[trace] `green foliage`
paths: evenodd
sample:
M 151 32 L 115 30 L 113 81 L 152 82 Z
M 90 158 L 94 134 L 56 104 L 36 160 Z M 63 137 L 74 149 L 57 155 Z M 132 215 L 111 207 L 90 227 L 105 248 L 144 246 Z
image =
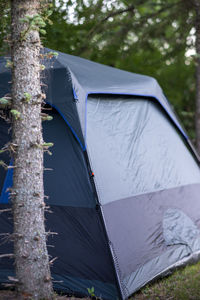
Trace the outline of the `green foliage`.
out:
M 41 117 L 42 117 L 42 121 L 49 121 L 53 120 L 53 117 L 47 114 L 42 114 Z
M 48 121 L 49 121 L 53 120 L 53 117 L 49 115 L 46 117 L 47 122 Z
M 50 142 L 46 143 L 43 143 L 42 147 L 43 145 L 43 148 L 48 149 L 48 148 L 53 146 L 54 144 Z
M 10 1 L 5 0 L 1 0 L 0 3 L 0 55 L 3 55 L 8 53 L 9 51 L 9 46 L 8 42 L 10 33 L 10 27 L 11 23 L 10 12 Z
M 28 34 L 31 30 L 36 30 L 43 34 L 46 34 L 46 30 L 45 32 L 44 28 L 46 25 L 45 20 L 42 15 L 38 14 L 31 16 L 28 15 L 23 18 L 22 18 L 19 20 L 23 23 L 27 23 L 28 27 L 24 30 L 21 33 L 21 39 L 24 40 L 25 40 Z
M 8 68 L 12 68 L 13 66 L 13 62 L 12 64 L 11 60 L 6 60 L 6 64 L 5 67 Z
M 52 154 L 49 150 L 49 148 L 54 146 L 54 144 L 50 142 L 46 143 L 46 142 L 42 144 L 42 149 L 43 147 L 44 152 L 46 152 L 50 155 L 52 155 Z
M 11 104 L 10 100 L 4 97 L 0 98 L 0 105 L 4 107 L 9 106 Z
M 18 111 L 14 109 L 13 109 L 10 111 L 12 115 L 15 120 L 19 120 L 21 116 L 21 113 Z
M 40 65 L 40 70 L 45 70 L 45 65 L 41 64 Z
M 40 3 L 41 7 L 40 9 L 40 13 L 34 16 L 25 16 L 27 17 L 21 19 L 21 22 L 24 23 L 28 24 L 28 29 L 23 32 L 22 33 L 22 39 L 24 39 L 25 38 L 27 33 L 32 29 L 38 30 L 41 34 L 46 34 L 46 30 L 43 28 L 47 25 L 46 24 L 50 25 L 53 22 L 49 19 L 52 13 L 53 12 L 51 8 L 52 6 L 52 0 L 41 0 Z M 0 3 L 0 55 L 4 55 L 9 53 L 10 51 L 10 44 L 11 22 L 11 14 L 10 1 L 5 0 L 1 0 Z
M 187 51 L 194 47 L 194 39 L 191 34 L 195 19 L 192 3 L 191 1 L 163 0 L 149 0 L 145 1 L 141 0 L 127 0 L 105 1 L 101 0 L 91 1 L 78 0 L 66 2 L 59 0 L 54 3 L 53 12 L 51 18 L 54 24 L 53 26 L 47 25 L 45 46 L 67 53 L 81 56 L 102 63 L 129 71 L 139 73 L 146 74 L 155 77 L 161 85 L 166 95 L 174 107 L 179 116 L 183 121 L 184 125 L 189 133 L 190 137 L 194 138 L 194 128 L 193 119 L 186 113 L 194 114 L 195 108 L 195 86 L 194 82 L 195 64 L 194 57 L 186 57 Z
M 191 138 L 194 139 L 194 122 L 193 117 L 195 110 L 195 56 L 187 57 L 186 55 L 187 51 L 194 48 L 194 33 L 195 15 L 192 1 L 164 0 L 149 0 L 145 1 L 141 0 L 124 0 L 106 1 L 100 0 L 48 1 L 44 0 L 44 8 L 39 14 L 32 17 L 26 17 L 22 22 L 32 25 L 45 35 L 44 45 L 50 48 L 71 54 L 81 56 L 102 63 L 129 71 L 139 73 L 146 74 L 155 77 L 161 85 L 167 97 L 173 105 L 183 123 Z M 9 1 L 3 1 L 4 4 L 0 3 L 0 14 L 1 18 L 0 27 L 0 49 L 7 47 L 3 41 L 9 34 L 10 26 Z M 50 53 L 49 58 L 54 57 Z
M 49 52 L 44 54 L 40 54 L 41 58 L 44 59 L 52 59 L 53 57 L 57 57 L 58 55 L 58 53 L 56 52 L 51 51 Z
M 51 52 L 47 53 L 48 56 L 57 57 L 58 55 L 58 53 L 57 52 L 49 51 Z
M 92 288 L 87 288 L 87 290 L 89 294 L 91 297 L 95 297 L 94 288 L 95 287 L 90 287 Z
M 45 120 L 49 121 L 53 120 L 53 117 L 49 115 L 48 116 L 47 115 Z
M 163 279 L 161 279 L 154 283 L 145 287 L 138 294 L 134 295 L 134 300 L 150 300 L 163 299 L 168 300 L 172 299 L 175 300 L 189 300 L 200 299 L 200 291 L 199 287 L 200 277 L 200 262 L 198 263 L 178 270 L 173 274 Z M 133 298 L 129 298 L 132 300 Z
M 49 17 L 51 16 L 52 12 L 52 10 L 50 10 L 50 4 L 46 3 L 48 5 L 44 5 L 44 7 L 43 9 L 41 8 L 41 13 L 36 14 L 32 16 L 30 16 L 28 15 L 23 18 L 20 19 L 21 23 L 26 23 L 28 26 L 25 30 L 21 32 L 21 39 L 24 40 L 26 39 L 28 33 L 32 30 L 36 30 L 40 32 L 40 34 L 45 35 L 46 35 L 46 30 L 44 29 L 46 26 L 46 24 L 52 25 L 52 22 Z M 42 6 L 42 0 L 41 2 L 41 6 Z M 46 2 L 45 0 L 44 2 Z
M 30 16 L 28 15 L 23 18 L 20 19 L 20 22 L 23 23 L 28 23 L 32 29 L 36 29 L 41 28 L 46 26 L 46 24 L 43 19 L 41 15 L 37 14 L 33 16 Z
M 4 167 L 2 168 L 7 169 L 8 167 L 4 161 L 2 160 L 0 160 L 0 167 Z
M 23 100 L 27 103 L 29 103 L 32 97 L 30 93 L 26 92 L 24 92 L 24 96 Z
M 42 29 L 39 29 L 39 32 L 44 35 L 46 35 L 46 30 Z

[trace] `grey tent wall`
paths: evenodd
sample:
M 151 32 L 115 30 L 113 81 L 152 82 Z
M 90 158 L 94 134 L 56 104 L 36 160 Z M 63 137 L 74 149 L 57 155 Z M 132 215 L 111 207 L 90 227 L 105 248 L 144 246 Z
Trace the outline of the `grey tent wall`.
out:
M 104 221 L 111 248 L 114 252 L 112 253 L 124 299 L 135 291 L 182 258 L 182 256 L 191 254 L 186 245 L 176 250 L 171 249 L 167 254 L 162 256 L 162 249 L 152 243 L 157 227 L 155 222 L 162 220 L 163 209 L 158 213 L 157 207 L 164 205 L 171 207 L 177 200 L 177 206 L 181 211 L 181 201 L 185 210 L 185 214 L 174 209 L 173 214 L 178 214 L 180 219 L 186 220 L 186 223 L 190 224 L 197 221 L 197 214 L 194 212 L 198 210 L 198 193 L 200 190 L 200 173 L 199 168 L 189 152 L 180 136 L 177 133 L 175 128 L 166 117 L 159 105 L 148 99 L 129 97 L 129 101 L 137 103 L 142 110 L 134 115 L 136 124 L 132 124 L 133 120 L 128 121 L 123 114 L 124 107 L 130 103 L 126 103 L 128 97 L 117 95 L 113 96 L 111 101 L 116 102 L 119 97 L 121 102 L 120 117 L 112 111 L 112 105 L 106 104 L 107 99 L 112 96 L 106 95 L 91 95 L 90 98 L 98 100 L 99 107 L 91 113 L 91 117 L 87 121 L 89 130 L 93 132 L 92 139 L 87 133 L 87 146 L 90 157 L 91 165 L 95 175 L 95 182 L 99 199 L 105 220 Z M 143 122 L 147 116 L 145 110 L 149 111 L 148 107 L 153 107 L 153 112 L 158 114 L 157 117 L 163 118 L 165 126 L 171 128 L 171 132 L 173 139 L 178 141 L 177 147 L 180 151 L 178 159 L 180 165 L 174 166 L 175 172 L 172 178 L 172 182 L 166 182 L 165 177 L 162 178 L 162 184 L 159 191 L 157 184 L 154 185 L 155 190 L 145 190 L 142 185 L 142 189 L 135 190 L 135 194 L 126 195 L 124 190 L 119 189 L 120 185 L 116 180 L 118 172 L 117 169 L 108 177 L 109 173 L 112 169 L 109 164 L 112 154 L 105 160 L 106 153 L 103 146 L 111 144 L 115 150 L 115 144 L 111 140 L 114 136 L 110 135 L 110 141 L 105 139 L 101 140 L 102 135 L 100 131 L 93 131 L 94 128 L 99 128 L 100 125 L 104 124 L 104 117 L 113 123 L 113 117 L 117 123 L 109 127 L 116 128 L 116 124 L 125 120 L 129 124 L 128 128 L 131 130 L 139 125 L 139 130 L 136 138 L 140 139 L 143 127 Z M 145 244 L 145 239 L 149 240 L 154 246 L 154 252 L 149 256 L 149 251 L 144 252 L 146 259 L 140 260 L 140 264 L 141 268 L 138 269 L 137 264 L 139 260 L 135 258 L 135 249 L 139 255 Z M 165 129 L 161 123 L 151 124 L 153 119 L 149 119 L 151 127 L 150 134 L 146 136 L 148 143 L 147 142 L 146 152 L 152 151 L 148 147 L 151 138 L 159 144 L 158 136 L 153 131 L 153 125 Z M 103 112 L 99 119 L 95 113 L 101 105 L 105 105 L 110 115 L 107 115 Z M 129 265 L 126 260 L 126 253 L 133 263 L 132 272 L 128 271 Z M 141 202 L 145 203 L 146 213 L 144 222 L 140 224 L 141 218 L 144 213 Z M 198 251 L 199 243 L 198 238 L 192 248 L 192 253 Z M 146 170 L 146 178 L 145 182 L 148 183 L 151 171 L 149 166 Z M 192 199 L 194 210 L 190 210 L 187 204 L 188 199 Z M 181 168 L 182 160 L 187 165 L 189 174 Z M 155 227 L 155 233 L 152 231 L 152 237 L 148 238 L 149 231 L 148 224 L 152 224 L 150 232 Z M 123 237 L 131 231 L 130 238 L 123 241 Z M 137 168 L 131 167 L 132 171 L 140 170 L 140 164 Z M 156 261 L 159 262 L 158 267 L 154 269 L 153 265 Z M 171 154 L 173 155 L 173 149 L 169 149 L 169 159 Z M 155 204 L 151 211 L 150 210 L 152 200 Z M 129 118 L 134 118 L 131 114 L 128 106 Z M 128 156 L 134 158 L 136 151 Z M 164 132 L 160 132 L 160 136 L 167 134 L 164 129 Z M 140 185 L 145 179 L 140 176 Z M 130 220 L 132 220 L 134 228 L 130 227 Z M 143 228 L 147 233 L 143 239 Z M 162 160 L 164 163 L 165 155 L 163 151 Z M 152 216 L 157 215 L 161 218 L 159 220 Z M 162 165 L 164 170 L 167 170 L 168 166 Z M 137 232 L 141 224 L 141 234 Z M 138 277 L 133 285 L 134 276 Z M 160 182 L 160 174 L 156 179 Z M 169 253 L 170 261 L 166 260 Z M 190 222 L 187 215 L 192 217 Z M 139 144 L 136 139 L 134 145 Z M 179 175 L 176 179 L 176 170 Z M 103 176 L 103 181 L 100 180 L 100 176 Z M 148 256 L 151 263 L 148 265 Z M 122 162 L 125 156 L 121 156 Z M 148 210 L 150 213 L 151 219 L 148 214 Z M 190 228 L 195 228 L 192 224 Z M 156 256 L 158 260 L 153 260 Z M 125 261 L 126 269 L 123 265 Z M 133 276 L 128 276 L 130 272 Z M 107 130 L 104 126 L 103 131 Z M 167 139 L 163 140 L 166 144 Z M 138 240 L 143 243 L 137 243 Z M 179 246 L 170 246 L 175 248 Z M 128 292 L 125 290 L 128 286 Z M 142 112 L 144 115 L 141 119 Z M 119 147 L 123 147 L 120 143 Z M 121 133 L 124 135 L 125 131 Z

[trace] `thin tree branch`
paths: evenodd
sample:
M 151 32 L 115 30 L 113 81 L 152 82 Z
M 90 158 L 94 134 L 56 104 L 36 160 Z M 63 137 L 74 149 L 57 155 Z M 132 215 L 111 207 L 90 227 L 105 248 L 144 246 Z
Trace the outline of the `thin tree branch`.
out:
M 91 39 L 93 35 L 104 30 L 103 29 L 101 26 L 101 24 L 105 23 L 110 17 L 114 17 L 121 14 L 125 12 L 129 12 L 133 13 L 136 7 L 133 5 L 132 5 L 127 8 L 112 12 L 106 16 L 106 17 L 101 20 L 94 26 L 92 28 L 88 33 L 86 36 L 87 43 L 88 43 L 88 39 Z M 182 0 L 181 0 L 177 2 L 169 5 L 166 5 L 157 11 L 143 16 L 137 21 L 139 22 L 136 21 L 135 25 L 140 25 L 140 26 L 145 23 L 147 19 L 154 18 L 157 16 L 158 16 L 165 11 L 170 9 L 182 3 Z M 77 54 L 79 54 L 83 52 L 87 49 L 88 45 L 86 45 L 86 44 L 82 46 L 80 50 Z
M 134 5 L 130 5 L 128 8 L 119 10 L 117 11 L 112 12 L 105 17 L 105 18 L 101 20 L 101 24 L 102 23 L 106 21 L 111 17 L 114 17 L 118 15 L 122 14 L 126 12 L 133 12 L 135 8 Z
M 54 262 L 54 261 L 58 259 L 58 257 L 55 257 L 49 261 L 49 263 L 51 266 Z
M 183 0 L 179 1 L 170 5 L 167 5 L 163 7 L 159 10 L 150 14 L 147 14 L 141 17 L 139 20 L 138 24 L 141 24 L 141 20 L 143 22 L 147 20 L 148 19 L 150 19 L 158 16 L 165 11 L 170 9 L 182 3 L 182 1 Z
M 2 254 L 1 256 L 0 254 L 0 258 L 10 257 L 10 258 L 14 257 L 14 254 Z
M 12 209 L 2 209 L 1 211 L 0 209 L 0 214 L 5 212 L 12 211 Z
M 89 32 L 87 35 L 87 38 L 96 31 L 97 27 L 98 29 L 100 25 L 108 20 L 109 18 L 114 17 L 118 15 L 120 15 L 126 12 L 133 12 L 135 8 L 134 5 L 133 5 L 129 6 L 129 7 L 125 9 L 121 9 L 117 11 L 111 12 L 104 18 L 97 23 Z

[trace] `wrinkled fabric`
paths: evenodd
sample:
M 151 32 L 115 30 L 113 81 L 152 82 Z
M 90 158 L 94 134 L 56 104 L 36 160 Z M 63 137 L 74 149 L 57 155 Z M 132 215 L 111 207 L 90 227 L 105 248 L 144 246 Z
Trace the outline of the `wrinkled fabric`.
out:
M 169 245 L 181 244 L 186 245 L 192 248 L 192 244 L 193 244 L 195 239 L 200 238 L 200 232 L 199 230 L 192 220 L 182 211 L 178 209 L 173 208 L 169 208 L 165 213 L 164 215 L 163 222 L 163 234 L 166 244 Z
M 200 171 L 198 166 L 194 159 L 186 147 L 181 138 L 158 105 L 153 101 L 131 97 L 116 96 L 116 97 L 103 96 L 99 97 L 91 96 L 88 98 L 87 111 L 87 133 L 86 137 L 87 147 L 93 171 L 95 175 L 95 181 L 101 203 L 105 204 L 120 199 L 188 184 L 200 183 Z
M 185 137 L 187 140 L 187 136 L 177 120 L 161 88 L 156 80 L 152 77 L 129 72 L 94 62 L 78 57 L 58 52 L 57 61 L 63 65 L 68 67 L 70 71 L 72 81 L 72 85 L 78 97 L 77 108 L 78 108 L 81 125 L 84 136 L 86 132 L 86 122 L 87 100 L 88 95 L 95 94 L 122 94 L 140 96 L 152 97 L 156 99 L 166 111 L 167 113 Z
M 95 94 L 122 94 L 149 97 L 154 98 L 156 102 L 160 103 L 163 108 L 180 131 L 187 141 L 188 137 L 180 125 L 163 92 L 157 81 L 152 77 L 129 72 L 121 70 L 97 63 L 78 57 L 59 52 L 57 52 L 58 56 L 50 61 L 46 60 L 43 62 L 46 67 L 44 77 L 45 83 L 49 86 L 46 92 L 50 102 L 57 106 L 72 126 L 76 136 L 77 136 L 81 146 L 85 148 L 83 137 L 86 132 L 86 122 L 87 100 L 88 95 Z M 3 96 L 9 92 L 8 83 L 10 76 L 10 70 L 5 68 L 6 58 L 0 57 L 1 76 L 0 79 L 0 96 Z M 73 103 L 72 87 L 77 95 L 77 102 Z M 44 47 L 41 52 L 46 53 L 53 51 Z M 79 115 L 79 120 L 76 115 L 76 107 Z M 82 133 L 80 127 L 81 125 Z
M 186 259 L 200 251 L 200 237 L 199 233 L 200 227 L 200 217 L 199 219 L 200 205 L 199 199 L 200 191 L 200 184 L 193 184 L 136 196 L 111 202 L 105 205 L 101 205 L 108 235 L 114 256 L 116 266 L 125 298 L 130 295 L 155 277 L 164 273 L 166 269 L 179 262 L 183 259 L 188 260 Z
M 199 251 L 200 247 L 199 230 L 199 214 L 200 174 L 198 166 L 182 140 L 189 144 L 188 138 L 175 116 L 160 87 L 154 78 L 119 70 L 60 52 L 58 57 L 52 59 L 50 63 L 46 63 L 45 79 L 48 86 L 46 102 L 56 109 L 60 116 L 55 113 L 56 128 L 52 128 L 46 138 L 53 136 L 54 142 L 55 158 L 44 159 L 48 166 L 55 168 L 54 175 L 46 175 L 45 188 L 50 196 L 48 201 L 54 213 L 48 216 L 47 227 L 59 233 L 51 242 L 57 246 L 49 251 L 51 255 L 58 258 L 53 267 L 53 274 L 63 281 L 59 286 L 61 290 L 86 293 L 89 284 L 93 284 L 98 297 L 112 300 L 117 298 L 120 285 L 123 299 L 176 263 Z M 0 77 L 0 96 L 10 92 L 10 71 L 5 68 L 5 58 L 0 59 L 1 72 Z M 13 269 L 13 265 L 9 260 L 0 261 L 0 281 Z M 9 230 L 12 221 L 4 216 L 0 218 L 0 230 Z M 92 172 L 86 158 L 86 143 L 87 143 Z M 2 253 L 7 253 L 8 247 L 4 244 Z M 1 182 L 5 188 L 4 173 Z M 179 228 L 183 220 L 184 226 Z M 99 210 L 98 198 L 101 204 Z M 48 48 L 43 52 L 50 52 Z M 117 276 L 114 275 L 114 266 Z M 177 208 L 183 212 L 177 212 Z M 172 222 L 174 226 L 168 224 Z
M 168 251 L 161 254 L 160 256 L 153 259 L 133 272 L 124 279 L 122 284 L 123 284 L 126 295 L 130 295 L 138 290 L 146 284 L 150 282 L 154 279 L 164 276 L 171 270 L 176 269 L 180 265 L 184 265 L 191 260 L 194 255 L 191 254 L 188 247 L 184 245 L 180 245 L 177 248 L 168 250 Z M 200 248 L 200 242 L 199 245 Z

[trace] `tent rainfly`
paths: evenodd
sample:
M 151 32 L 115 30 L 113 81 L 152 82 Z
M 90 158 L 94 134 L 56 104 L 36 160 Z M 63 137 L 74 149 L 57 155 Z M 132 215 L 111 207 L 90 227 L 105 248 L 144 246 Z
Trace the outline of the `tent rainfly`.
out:
M 58 257 L 52 268 L 52 275 L 55 281 L 54 288 L 73 295 L 88 295 L 87 289 L 93 287 L 96 296 L 106 300 L 125 299 L 147 283 L 200 253 L 200 170 L 198 164 L 198 158 L 191 146 L 189 139 L 179 123 L 156 80 L 150 77 L 127 72 L 59 52 L 58 57 L 46 63 L 44 80 L 48 86 L 46 105 L 52 109 L 47 111 L 54 117 L 52 122 L 43 122 L 44 140 L 53 142 L 52 156 L 45 155 L 45 167 L 52 168 L 53 172 L 44 172 L 45 194 L 50 196 L 46 201 L 53 213 L 47 215 L 46 228 L 59 234 L 48 239 L 48 243 L 55 246 L 48 249 L 51 257 Z M 7 190 L 12 184 L 12 168 L 7 171 L 0 169 L 0 208 L 8 207 L 10 202 Z M 0 61 L 0 97 L 10 92 L 11 74 L 5 66 L 6 59 L 2 57 Z M 1 258 L 0 263 L 0 283 L 6 283 L 8 276 L 14 276 L 13 259 Z M 0 233 L 12 231 L 12 221 L 8 213 L 0 214 Z M 0 119 L 0 148 L 9 140 L 9 124 Z M 1 254 L 12 252 L 12 243 L 3 243 L 0 247 Z M 2 153 L 0 158 L 9 164 L 12 160 L 7 153 Z

